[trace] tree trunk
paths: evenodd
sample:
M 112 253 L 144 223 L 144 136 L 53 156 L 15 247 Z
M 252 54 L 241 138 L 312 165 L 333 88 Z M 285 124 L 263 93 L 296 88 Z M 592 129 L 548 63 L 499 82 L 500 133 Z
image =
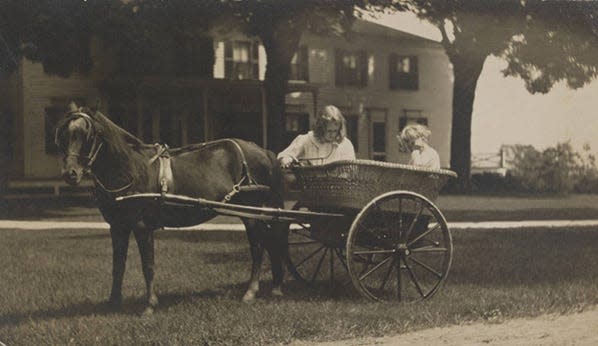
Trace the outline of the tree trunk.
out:
M 283 23 L 279 23 L 277 28 L 264 33 L 261 38 L 265 48 L 267 57 L 267 63 L 264 83 L 266 98 L 266 106 L 268 117 L 268 122 L 267 126 L 268 134 L 268 139 L 267 148 L 277 153 L 283 150 L 283 139 L 285 107 L 285 99 L 287 92 L 287 86 L 291 60 L 298 48 L 302 30 L 296 27 L 291 28 L 285 24 L 283 20 Z
M 471 165 L 471 131 L 473 106 L 477 82 L 481 73 L 486 56 L 471 57 L 471 56 L 454 55 L 450 57 L 453 66 L 454 77 L 453 92 L 453 110 L 451 140 L 451 169 L 455 171 L 459 176 L 455 187 L 460 192 L 469 192 L 471 189 L 471 181 L 470 177 Z

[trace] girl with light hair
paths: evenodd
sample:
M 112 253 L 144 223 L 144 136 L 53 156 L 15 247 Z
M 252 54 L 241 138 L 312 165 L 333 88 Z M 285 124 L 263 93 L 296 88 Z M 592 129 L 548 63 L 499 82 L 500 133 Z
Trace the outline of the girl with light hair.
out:
M 429 144 L 429 139 L 431 132 L 426 126 L 418 124 L 407 125 L 397 137 L 401 151 L 411 151 L 411 156 L 409 164 L 432 169 L 440 169 L 440 161 L 438 153 Z
M 334 161 L 343 160 L 355 160 L 355 155 L 354 148 L 351 142 L 346 136 L 346 121 L 339 109 L 332 105 L 327 105 L 317 117 L 313 131 L 297 136 L 287 148 L 278 154 L 278 158 L 283 168 L 289 167 L 293 162 L 304 161 L 313 164 L 326 164 Z

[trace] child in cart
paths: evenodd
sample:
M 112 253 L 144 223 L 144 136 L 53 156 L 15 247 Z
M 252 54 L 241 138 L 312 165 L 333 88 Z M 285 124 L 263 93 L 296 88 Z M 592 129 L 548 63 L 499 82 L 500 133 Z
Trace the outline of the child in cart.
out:
M 438 153 L 429 144 L 429 139 L 431 132 L 426 126 L 418 124 L 407 125 L 397 137 L 401 151 L 411 152 L 411 157 L 408 164 L 432 169 L 440 169 L 440 161 Z
M 346 136 L 346 122 L 342 114 L 338 108 L 332 105 L 327 105 L 319 115 L 316 121 L 314 130 L 296 137 L 290 145 L 284 150 L 278 154 L 278 159 L 283 168 L 287 168 L 296 162 L 302 161 L 314 165 L 326 164 L 332 162 L 342 160 L 355 160 L 354 146 Z

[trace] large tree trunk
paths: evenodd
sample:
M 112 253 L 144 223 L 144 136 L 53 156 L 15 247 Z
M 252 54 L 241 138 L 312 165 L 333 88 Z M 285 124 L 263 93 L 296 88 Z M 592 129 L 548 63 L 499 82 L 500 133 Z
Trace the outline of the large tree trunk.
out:
M 453 109 L 451 143 L 451 169 L 455 171 L 459 176 L 455 186 L 458 192 L 469 192 L 471 188 L 470 169 L 471 171 L 471 131 L 473 106 L 477 82 L 481 73 L 486 56 L 478 56 L 464 55 L 454 55 L 450 57 L 453 67 L 454 76 L 453 95 Z
M 302 30 L 296 28 L 291 28 L 284 23 L 279 23 L 278 28 L 272 30 L 264 33 L 261 38 L 265 48 L 267 57 L 267 63 L 264 83 L 266 98 L 266 104 L 268 119 L 267 129 L 268 131 L 268 139 L 267 148 L 277 153 L 283 150 L 283 141 L 285 102 L 291 60 L 298 48 Z

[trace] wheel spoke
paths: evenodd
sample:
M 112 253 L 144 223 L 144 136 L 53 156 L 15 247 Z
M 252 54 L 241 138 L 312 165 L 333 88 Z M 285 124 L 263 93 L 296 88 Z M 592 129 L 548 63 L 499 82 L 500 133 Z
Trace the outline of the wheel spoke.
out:
M 329 248 L 326 248 L 323 253 L 319 260 L 318 264 L 314 272 L 310 281 L 312 283 L 314 282 L 320 270 L 322 264 L 326 256 L 328 249 Z
M 440 224 L 437 224 L 437 225 L 427 230 L 412 240 L 407 243 L 407 246 L 410 246 L 414 243 L 423 238 L 429 234 L 440 228 Z
M 332 285 L 334 282 L 334 255 L 333 250 L 334 249 L 330 248 L 330 281 Z
M 444 248 L 427 246 L 425 247 L 415 248 L 411 249 L 411 252 L 414 253 L 431 253 L 442 252 L 446 252 L 449 250 L 446 248 Z
M 325 248 L 325 245 L 321 245 L 321 246 L 306 257 L 301 261 L 294 266 L 297 268 L 305 262 L 311 258 L 317 253 L 324 248 Z
M 394 253 L 397 251 L 394 249 L 390 249 L 386 250 L 375 250 L 359 251 L 355 251 L 354 250 L 353 255 L 360 255 L 379 254 L 385 254 Z
M 396 268 L 397 288 L 397 298 L 399 302 L 402 300 L 402 289 L 401 270 L 401 265 L 400 256 L 397 256 L 396 261 Z
M 375 266 L 364 274 L 360 276 L 359 281 L 360 279 L 360 281 L 364 279 L 375 271 L 390 260 L 392 257 L 392 255 L 389 255 L 389 256 Z
M 315 241 L 305 241 L 303 242 L 300 241 L 296 242 L 289 242 L 288 245 L 290 246 L 307 245 L 316 244 L 319 242 Z
M 442 274 L 436 271 L 435 269 L 428 265 L 417 259 L 412 256 L 409 257 L 409 259 L 423 268 L 434 275 L 439 279 L 443 278 L 442 277 Z
M 344 257 L 341 252 L 341 250 L 335 248 L 334 250 L 337 256 L 342 264 L 346 270 L 348 270 L 346 262 Z
M 417 203 L 419 204 L 419 208 L 410 225 L 408 229 L 404 234 L 404 236 L 403 240 L 406 241 L 408 240 L 414 227 L 422 213 L 424 208 L 424 206 L 423 202 L 421 203 Z
M 379 289 L 381 292 L 384 288 L 392 272 L 392 270 L 394 267 L 394 263 L 396 262 L 396 258 L 394 258 L 393 257 L 392 262 L 389 266 L 388 270 L 379 288 Z
M 411 268 L 405 259 L 403 257 L 403 261 L 411 279 L 420 295 L 423 298 L 425 298 L 425 294 L 424 294 L 420 285 L 416 277 Z

